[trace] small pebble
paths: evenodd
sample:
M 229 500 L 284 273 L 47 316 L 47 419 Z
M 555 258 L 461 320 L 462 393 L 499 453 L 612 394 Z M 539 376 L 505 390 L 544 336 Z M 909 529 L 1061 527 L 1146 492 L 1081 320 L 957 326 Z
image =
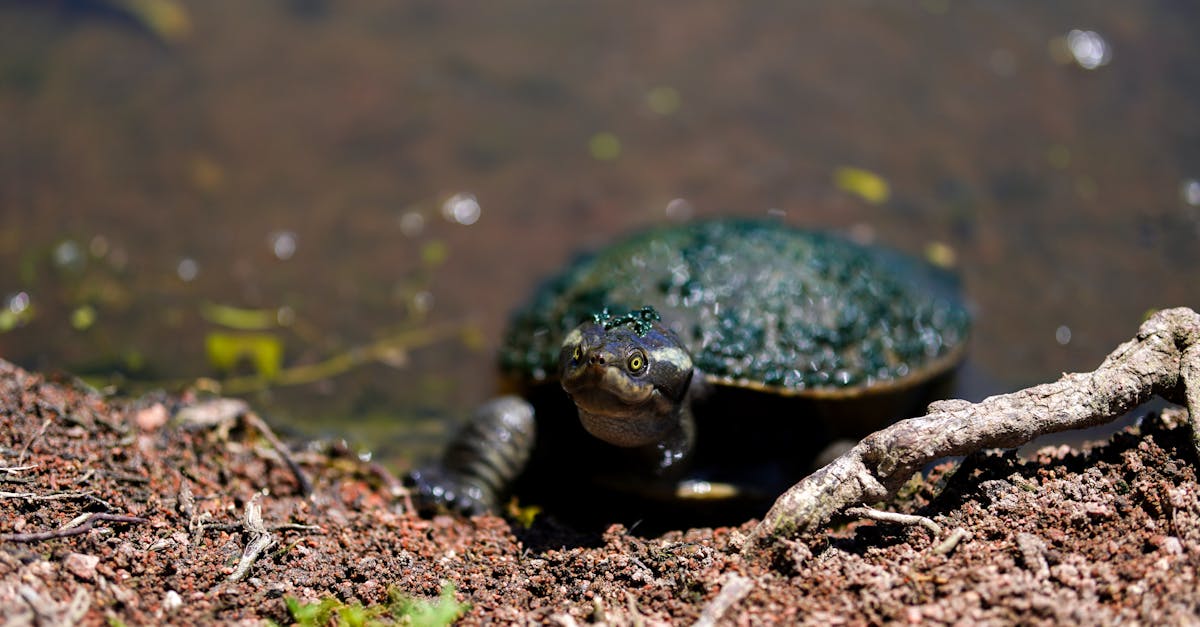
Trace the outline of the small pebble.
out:
M 165 594 L 162 603 L 164 609 L 168 612 L 172 612 L 182 606 L 183 601 L 180 595 L 175 590 L 168 590 Z
M 141 430 L 148 432 L 156 430 L 166 424 L 169 415 L 163 404 L 157 403 L 149 407 L 139 410 L 136 415 L 135 420 Z
M 96 568 L 100 560 L 98 556 L 76 553 L 70 553 L 63 559 L 63 564 L 66 569 L 80 579 L 87 581 L 94 581 L 96 577 Z

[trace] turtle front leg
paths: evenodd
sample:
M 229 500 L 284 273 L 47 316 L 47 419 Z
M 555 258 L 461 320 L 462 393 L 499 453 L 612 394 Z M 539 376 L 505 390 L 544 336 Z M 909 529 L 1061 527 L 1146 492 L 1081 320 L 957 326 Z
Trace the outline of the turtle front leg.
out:
M 450 443 L 438 464 L 414 470 L 408 475 L 408 484 L 414 488 L 416 501 L 421 509 L 446 509 L 470 515 L 496 512 L 501 498 L 524 468 L 534 447 L 536 432 L 533 407 L 520 397 L 505 396 L 491 400 L 478 408 L 472 418 Z

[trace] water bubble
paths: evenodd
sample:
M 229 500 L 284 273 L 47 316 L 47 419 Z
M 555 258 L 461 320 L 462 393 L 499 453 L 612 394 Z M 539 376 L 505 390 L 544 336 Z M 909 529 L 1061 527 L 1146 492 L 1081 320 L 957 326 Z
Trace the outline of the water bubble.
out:
M 694 213 L 694 207 L 686 200 L 682 198 L 675 198 L 668 202 L 665 209 L 665 213 L 668 219 L 680 222 L 684 222 L 690 219 Z
M 191 282 L 197 277 L 199 270 L 197 261 L 191 258 L 182 258 L 177 265 L 176 272 L 180 279 L 186 282 Z
M 434 297 L 432 293 L 428 291 L 420 291 L 412 295 L 411 304 L 413 312 L 417 314 L 424 314 L 432 309 L 434 302 Z
M 400 216 L 399 221 L 399 227 L 402 233 L 408 237 L 416 237 L 424 230 L 425 220 L 424 216 L 418 211 L 409 211 Z
M 1180 185 L 1180 193 L 1184 202 L 1192 206 L 1200 206 L 1200 180 L 1194 179 L 1187 179 Z
M 297 237 L 295 233 L 287 230 L 273 232 L 267 237 L 273 253 L 279 260 L 288 260 L 294 255 L 297 245 Z
M 950 7 L 949 0 L 922 0 L 919 5 L 929 13 L 935 15 L 944 15 L 949 11 Z
M 1074 29 L 1066 35 L 1066 45 L 1076 63 L 1081 67 L 1088 70 L 1093 70 L 1108 64 L 1111 59 L 1111 49 L 1103 37 L 1094 31 Z
M 1014 75 L 1016 71 L 1016 58 L 1012 51 L 1004 48 L 999 48 L 994 50 L 989 54 L 988 61 L 989 68 L 997 75 L 1003 77 L 1009 77 Z
M 289 306 L 281 306 L 276 313 L 276 320 L 278 325 L 282 327 L 288 327 L 294 324 L 296 316 L 294 309 Z
M 1055 339 L 1060 345 L 1065 346 L 1070 343 L 1072 335 L 1071 329 L 1065 325 L 1060 325 L 1055 332 Z
M 108 252 L 110 247 L 107 238 L 102 235 L 96 235 L 89 241 L 89 251 L 93 258 L 102 259 Z
M 481 212 L 481 207 L 474 195 L 467 192 L 459 192 L 450 197 L 442 204 L 442 215 L 449 221 L 464 225 L 472 225 L 479 219 Z
M 129 260 L 127 251 L 122 247 L 118 246 L 112 248 L 108 254 L 108 262 L 111 267 L 116 270 L 123 270 L 127 265 Z
M 1070 150 L 1067 146 L 1060 144 L 1053 144 L 1046 150 L 1046 158 L 1051 167 L 1058 169 L 1064 169 L 1070 166 L 1071 160 L 1071 154 Z
M 8 297 L 6 303 L 0 309 L 0 333 L 8 332 L 19 326 L 24 324 L 32 318 L 32 312 L 30 298 L 26 292 L 19 292 Z
M 56 246 L 53 251 L 53 260 L 56 265 L 60 267 L 71 267 L 78 266 L 82 261 L 82 254 L 79 246 L 74 240 L 65 240 Z
M 28 293 L 21 291 L 9 297 L 7 307 L 14 314 L 20 314 L 24 312 L 29 308 L 31 301 Z

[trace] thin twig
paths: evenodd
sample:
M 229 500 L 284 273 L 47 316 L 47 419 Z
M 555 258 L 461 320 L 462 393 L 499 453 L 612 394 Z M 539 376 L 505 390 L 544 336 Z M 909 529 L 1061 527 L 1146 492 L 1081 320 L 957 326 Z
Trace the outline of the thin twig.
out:
M 946 555 L 953 551 L 962 541 L 971 538 L 972 533 L 961 527 L 957 527 L 946 538 L 932 549 L 933 553 L 939 555 Z
M 263 523 L 259 501 L 262 493 L 256 493 L 246 505 L 243 522 L 245 531 L 250 539 L 245 548 L 241 559 L 234 572 L 228 577 L 228 581 L 239 581 L 245 578 L 260 554 L 275 544 L 275 539 L 267 530 Z
M 29 450 L 34 443 L 43 436 L 49 425 L 53 422 L 53 418 L 46 418 L 37 432 L 23 446 L 17 458 L 17 464 L 19 465 L 24 462 L 24 460 Z
M 301 494 L 306 497 L 310 496 L 313 491 L 312 482 L 304 471 L 292 456 L 289 449 L 274 433 L 267 423 L 256 414 L 252 412 L 245 412 L 242 417 L 246 424 L 259 431 L 278 453 L 294 476 L 299 484 Z
M 90 491 L 82 491 L 60 492 L 45 494 L 40 494 L 32 492 L 14 492 L 0 491 L 0 499 L 22 499 L 28 501 L 50 501 L 80 499 L 89 501 L 98 505 L 109 511 L 114 509 L 112 505 L 106 501 L 96 496 Z
M 30 585 L 22 584 L 18 589 L 18 593 L 28 605 L 31 611 L 38 619 L 37 624 L 42 625 L 75 625 L 80 623 L 90 607 L 92 602 L 91 595 L 86 588 L 79 588 L 70 600 L 59 603 L 50 596 L 42 594 Z M 19 617 L 13 624 L 23 624 Z
M 720 592 L 703 609 L 699 618 L 693 627 L 711 627 L 717 623 L 729 609 L 747 595 L 753 589 L 753 581 L 749 578 L 734 572 L 727 572 L 723 578 Z
M 381 464 L 373 462 L 367 465 L 368 471 L 377 476 L 382 481 L 390 496 L 401 499 L 405 514 L 410 514 L 416 512 L 411 496 L 410 490 L 389 470 Z
M 152 480 L 148 477 L 137 475 L 106 471 L 101 471 L 104 477 L 120 482 L 139 484 L 147 484 Z
M 935 538 L 942 534 L 942 528 L 931 519 L 923 516 L 878 510 L 865 505 L 846 509 L 844 513 L 850 516 L 865 518 L 876 521 L 893 523 L 908 526 L 922 526 L 931 532 Z
M 0 499 L 21 499 L 29 501 L 50 501 L 76 499 L 85 499 L 92 496 L 92 491 L 81 491 L 59 492 L 47 494 L 41 494 L 30 492 L 14 492 L 0 491 Z
M 297 523 L 282 523 L 263 527 L 268 531 L 299 531 L 318 532 L 323 533 L 324 529 L 318 525 L 308 525 Z M 231 531 L 245 528 L 244 523 L 217 523 L 215 524 L 206 524 L 202 527 L 204 531 Z
M 16 542 L 20 543 L 35 542 L 84 534 L 94 528 L 96 522 L 101 521 L 118 522 L 135 524 L 148 522 L 149 519 L 140 517 L 102 513 L 91 513 L 81 523 L 74 526 L 68 526 L 57 530 L 44 532 L 12 534 L 0 534 L 0 541 Z
M 744 551 L 752 551 L 777 539 L 818 529 L 838 512 L 857 503 L 887 501 L 925 464 L 946 457 L 964 455 L 986 448 L 1009 448 L 1019 446 L 1041 435 L 1098 425 L 1112 420 L 1157 395 L 1188 405 L 1195 444 L 1200 451 L 1200 315 L 1191 309 L 1178 308 L 1159 311 L 1142 325 L 1136 337 L 1118 347 L 1093 373 L 1066 374 L 1058 381 L 1009 394 L 990 397 L 977 404 L 959 400 L 931 403 L 928 415 L 902 421 L 866 437 L 857 445 L 780 496 L 754 532 Z

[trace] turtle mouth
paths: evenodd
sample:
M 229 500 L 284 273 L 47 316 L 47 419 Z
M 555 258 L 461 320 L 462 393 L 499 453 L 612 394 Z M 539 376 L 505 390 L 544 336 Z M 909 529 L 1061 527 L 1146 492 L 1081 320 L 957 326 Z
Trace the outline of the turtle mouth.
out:
M 565 377 L 562 382 L 565 390 L 582 409 L 612 413 L 615 408 L 619 414 L 620 405 L 631 406 L 641 405 L 650 399 L 655 390 L 654 385 L 649 382 L 632 378 L 619 368 L 602 365 L 588 365 Z
M 614 445 L 625 447 L 641 446 L 656 442 L 664 436 L 673 422 L 657 412 L 655 399 L 657 395 L 654 386 L 646 382 L 634 380 L 618 369 L 604 366 L 588 366 L 577 371 L 570 377 L 564 377 L 563 387 L 579 410 L 579 418 L 585 430 L 595 437 Z

